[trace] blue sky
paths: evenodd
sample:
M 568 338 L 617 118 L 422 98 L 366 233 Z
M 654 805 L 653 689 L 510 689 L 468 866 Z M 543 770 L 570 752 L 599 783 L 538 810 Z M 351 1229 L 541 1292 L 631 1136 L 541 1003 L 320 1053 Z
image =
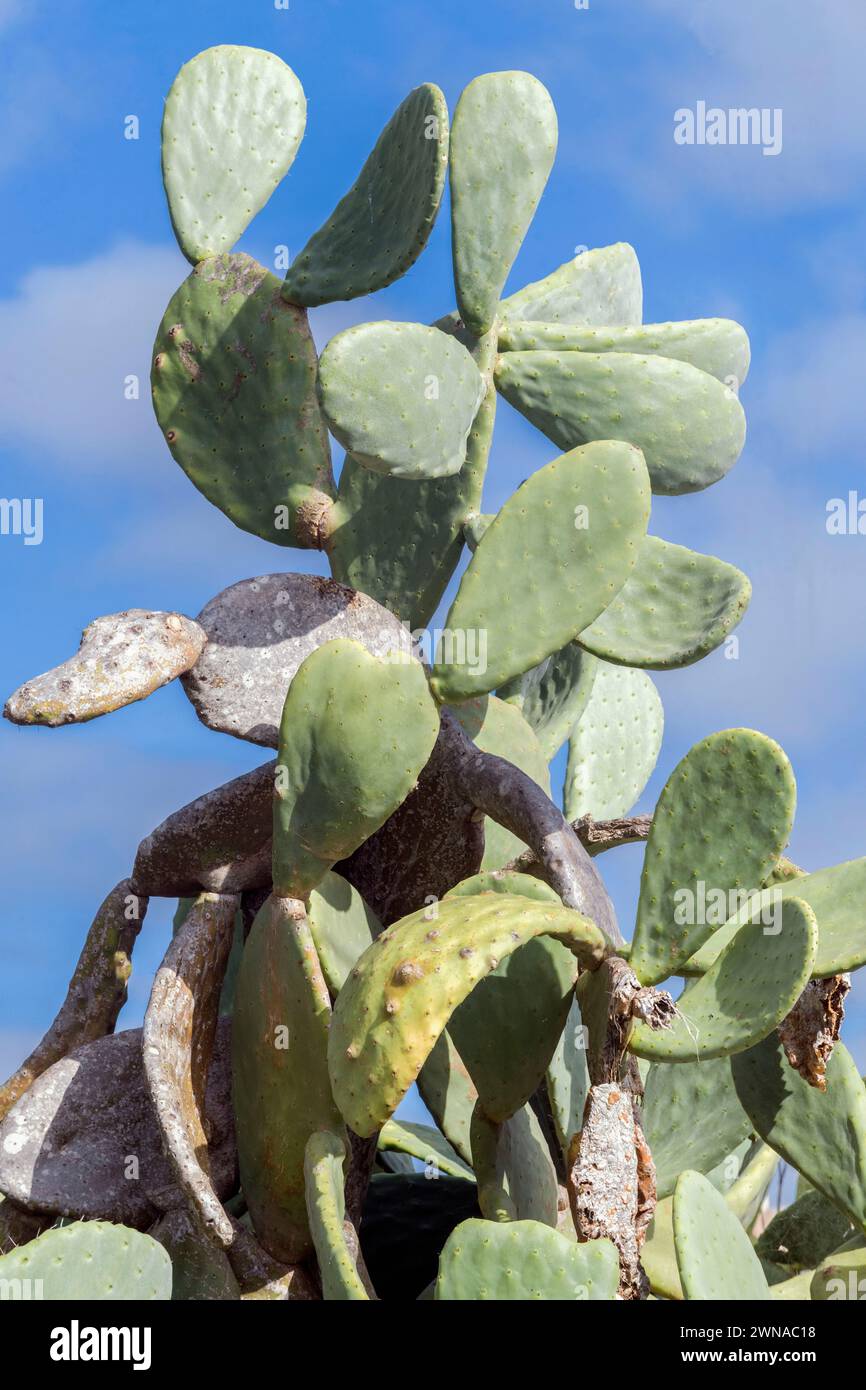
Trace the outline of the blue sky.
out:
M 646 321 L 720 314 L 739 318 L 752 336 L 753 368 L 742 393 L 751 431 L 744 455 L 728 480 L 698 496 L 654 500 L 653 532 L 733 561 L 752 576 L 756 596 L 741 629 L 738 661 L 716 654 L 695 668 L 658 677 L 668 723 L 659 767 L 640 806 L 649 809 L 674 764 L 694 741 L 714 729 L 746 724 L 776 736 L 792 758 L 800 789 L 792 856 L 810 869 L 866 853 L 863 788 L 866 771 L 866 536 L 826 534 L 826 501 L 865 487 L 866 290 L 866 85 L 862 80 L 866 12 L 857 0 L 588 0 L 497 0 L 379 3 L 315 0 L 170 0 L 120 5 L 114 0 L 0 0 L 0 178 L 6 211 L 0 231 L 0 428 L 3 496 L 44 499 L 44 542 L 0 535 L 2 694 L 72 653 L 89 619 L 131 606 L 178 609 L 194 616 L 209 597 L 233 581 L 272 569 L 325 569 L 320 557 L 280 550 L 239 532 L 195 491 L 170 458 L 151 415 L 147 382 L 152 340 L 167 301 L 188 270 L 173 241 L 159 181 L 159 127 L 163 97 L 180 63 L 215 42 L 272 48 L 297 71 L 309 99 L 307 135 L 289 176 L 239 244 L 267 265 L 281 243 L 297 251 L 349 185 L 390 112 L 417 82 L 437 81 L 452 109 L 464 84 L 481 71 L 526 67 L 547 84 L 559 109 L 560 149 L 552 176 L 508 288 L 546 274 L 582 246 L 631 241 L 643 265 Z M 260 761 L 262 751 L 204 730 L 176 683 L 142 703 L 92 724 L 55 731 L 0 727 L 0 883 L 0 1072 L 11 1067 L 51 1020 L 96 905 L 129 868 L 138 840 L 176 806 Z M 315 311 L 318 343 L 346 324 L 381 317 L 428 321 L 453 307 L 447 215 L 442 214 L 426 254 L 404 279 L 369 301 Z M 756 147 L 679 146 L 673 141 L 674 111 L 697 103 L 782 109 L 783 150 L 770 159 Z M 491 511 L 556 451 L 503 403 L 484 505 Z M 154 903 L 139 945 L 126 1022 L 137 1023 L 168 934 L 171 904 Z M 601 861 L 629 933 L 642 851 L 631 847 Z M 866 1065 L 864 1009 L 853 1009 L 847 1039 Z M 140 376 L 141 400 L 123 399 L 127 375 Z M 127 115 L 139 117 L 140 139 L 122 138 Z

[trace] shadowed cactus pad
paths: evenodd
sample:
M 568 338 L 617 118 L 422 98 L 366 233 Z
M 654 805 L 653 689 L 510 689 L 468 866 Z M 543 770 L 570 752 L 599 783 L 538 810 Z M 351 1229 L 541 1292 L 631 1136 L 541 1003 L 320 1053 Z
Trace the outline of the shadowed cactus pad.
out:
M 511 1222 L 505 1225 L 470 1219 L 455 1229 L 442 1252 L 435 1296 L 437 1300 L 458 1301 L 546 1300 L 555 1301 L 611 1300 L 615 1297 L 619 1274 L 616 1250 L 609 1241 L 603 1240 L 576 1245 L 544 1225 L 530 1221 Z
M 229 251 L 270 196 L 292 164 L 305 130 L 306 103 L 302 86 L 291 69 L 273 53 L 249 47 L 221 45 L 203 51 L 181 68 L 167 96 L 162 127 L 162 170 L 172 223 L 183 254 L 195 265 L 206 256 Z
M 0 1257 L 0 1279 L 6 1287 L 14 1286 L 14 1281 L 27 1281 L 32 1290 L 29 1297 L 64 1302 L 97 1301 L 154 1301 L 171 1299 L 172 1271 L 170 1258 L 161 1245 L 149 1236 L 126 1227 L 96 1222 L 79 1222 L 47 1231 L 35 1240 Z

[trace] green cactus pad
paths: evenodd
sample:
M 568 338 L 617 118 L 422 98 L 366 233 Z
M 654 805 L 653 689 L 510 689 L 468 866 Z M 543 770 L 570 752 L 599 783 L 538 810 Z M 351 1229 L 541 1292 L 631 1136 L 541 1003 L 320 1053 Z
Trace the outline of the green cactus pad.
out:
M 417 1081 L 419 1094 L 445 1137 L 462 1159 L 471 1166 L 471 1118 L 478 1098 L 476 1089 L 447 1031 L 440 1035 L 419 1073 Z
M 677 1002 L 677 1015 L 671 1027 L 657 1032 L 641 1021 L 636 1022 L 629 1046 L 633 1053 L 654 1060 L 680 1062 L 698 1061 L 745 1051 L 770 1033 L 791 1010 L 811 976 L 818 940 L 816 916 L 806 903 L 794 897 L 785 900 L 778 920 L 769 928 L 759 920 L 744 926 L 706 974 L 690 986 Z
M 491 695 L 468 701 L 454 708 L 453 712 L 478 747 L 484 752 L 503 757 L 528 775 L 549 795 L 551 788 L 548 763 L 533 731 L 519 710 Z M 481 866 L 484 871 L 498 869 L 520 854 L 526 847 L 513 833 L 490 817 L 484 819 L 485 848 Z
M 275 1259 L 292 1263 L 305 1259 L 312 1247 L 304 1195 L 304 1151 L 309 1136 L 319 1128 L 339 1129 L 342 1125 L 330 1093 L 326 1062 L 326 1044 L 331 1015 L 328 995 L 308 924 L 297 903 L 271 895 L 257 915 L 245 947 L 237 982 L 232 1035 L 233 1088 L 241 1182 L 257 1237 Z
M 732 1081 L 729 1059 L 720 1058 L 673 1065 L 663 1063 L 651 1065 L 645 1080 L 642 1107 L 642 1124 L 655 1163 L 657 1196 L 662 1199 L 672 1192 L 679 1174 L 687 1168 L 708 1174 L 750 1134 L 751 1124 L 740 1103 Z
M 454 278 L 460 316 L 474 334 L 488 332 L 496 317 L 501 291 L 533 217 L 554 160 L 557 141 L 557 121 L 554 107 L 546 88 L 528 72 L 511 71 L 486 74 L 474 79 L 464 90 L 455 110 L 452 130 L 450 176 Z
M 492 1221 L 534 1220 L 554 1229 L 558 1223 L 558 1190 L 556 1174 L 548 1146 L 538 1120 L 529 1106 L 525 1106 L 502 1123 L 486 1118 L 479 1102 L 474 1109 L 471 1124 L 472 1159 L 478 1186 L 478 1203 L 482 1215 Z
M 533 729 L 546 759 L 552 760 L 581 716 L 589 700 L 598 662 L 573 641 L 523 674 L 506 683 L 497 692 L 500 698 L 516 706 Z
M 669 777 L 657 804 L 645 854 L 635 934 L 629 961 L 642 984 L 655 984 L 674 972 L 711 935 L 718 922 L 701 920 L 715 915 L 717 900 L 729 904 L 731 892 L 752 893 L 763 882 L 787 841 L 793 820 L 796 792 L 793 773 L 783 750 L 772 740 L 752 730 L 734 729 L 710 735 L 692 748 Z M 724 918 L 725 906 L 717 909 Z
M 331 511 L 326 547 L 334 577 L 375 598 L 415 630 L 427 626 L 463 553 L 465 517 L 479 509 L 496 411 L 496 391 L 490 383 L 469 434 L 464 465 L 456 475 L 424 482 L 387 478 L 372 472 L 348 455 L 341 471 L 337 501 Z M 495 350 L 495 335 L 491 334 L 478 343 L 472 354 L 481 372 L 488 374 Z
M 814 1301 L 862 1301 L 866 1285 L 866 1241 L 858 1234 L 827 1258 L 811 1276 L 807 1297 Z
M 82 1221 L 48 1230 L 34 1240 L 0 1257 L 0 1279 L 5 1287 L 15 1289 L 17 1281 L 22 1281 L 22 1297 L 65 1302 L 92 1301 L 165 1301 L 172 1297 L 172 1267 L 168 1254 L 156 1240 L 133 1229 L 100 1221 Z
M 322 355 L 319 367 L 319 395 L 331 432 L 359 464 L 396 479 L 427 480 L 449 476 L 461 470 L 466 456 L 468 438 L 486 387 L 472 356 L 456 337 L 421 324 L 383 321 L 348 328 L 331 339 Z
M 407 1121 L 390 1119 L 383 1127 L 379 1137 L 379 1149 L 408 1155 L 423 1162 L 428 1173 L 435 1169 L 450 1176 L 474 1181 L 474 1172 L 460 1157 L 440 1132 L 431 1126 Z
M 606 661 L 654 669 L 671 669 L 690 665 L 717 648 L 743 617 L 751 598 L 751 585 L 746 575 L 728 563 L 646 535 L 631 575 L 607 609 L 579 636 L 580 645 Z
M 517 320 L 586 326 L 639 325 L 642 319 L 642 288 L 639 264 L 633 248 L 626 243 L 617 243 L 610 246 L 588 250 L 576 255 L 542 280 L 531 283 L 501 302 L 500 315 L 506 325 Z
M 350 639 L 337 639 L 316 649 L 301 665 L 288 690 L 281 723 L 274 806 L 274 891 L 285 896 L 305 898 L 334 864 L 348 856 L 384 823 L 411 791 L 435 744 L 440 720 L 428 690 L 422 665 L 414 659 L 379 660 Z
M 306 533 L 316 528 L 298 515 L 299 509 L 321 509 L 333 492 L 328 435 L 316 396 L 316 355 L 305 312 L 281 300 L 279 280 L 248 256 L 241 253 L 211 257 L 200 263 L 171 298 L 156 337 L 151 381 L 155 414 L 173 456 L 196 487 L 242 529 L 281 545 L 312 544 Z
M 556 1131 L 563 1157 L 567 1159 L 571 1138 L 582 1129 L 585 1104 L 591 1086 L 587 1058 L 586 1037 L 578 1001 L 573 997 L 563 1030 L 558 1041 L 546 1074 L 546 1087 Z
M 599 964 L 607 948 L 603 935 L 591 922 L 569 909 L 497 893 L 445 900 L 438 905 L 438 917 L 432 922 L 426 908 L 403 919 L 383 933 L 361 958 L 337 999 L 329 1040 L 329 1064 L 335 1099 L 349 1126 L 360 1135 L 370 1135 L 390 1117 L 415 1078 L 454 1010 L 480 981 L 518 947 L 544 934 L 562 941 L 586 965 Z
M 314 1241 L 325 1301 L 367 1301 L 369 1296 L 360 1277 L 344 1231 L 344 1164 L 347 1149 L 341 1139 L 334 1133 L 319 1131 L 309 1136 L 304 1163 L 306 1181 L 306 1197 L 309 1222 Z
M 643 450 L 654 493 L 676 495 L 701 490 L 722 478 L 737 461 L 745 440 L 745 416 L 734 391 L 691 365 L 663 358 L 614 352 L 600 354 L 544 351 L 505 353 L 498 358 L 494 381 L 501 394 L 560 448 L 569 449 L 601 439 L 621 439 Z
M 597 661 L 595 665 L 595 678 L 588 701 L 571 732 L 563 796 L 565 815 L 570 821 L 588 815 L 598 820 L 623 816 L 636 802 L 654 769 L 662 743 L 664 718 L 661 700 L 651 679 L 644 672 Z
M 332 995 L 336 995 L 342 987 L 356 961 L 381 929 L 378 919 L 355 888 L 339 875 L 329 871 L 311 893 L 308 911 L 310 929 L 328 988 Z
M 437 215 L 444 186 L 448 152 L 448 112 L 443 94 L 435 84 L 426 83 L 414 89 L 395 111 L 382 133 L 353 186 L 293 262 L 286 276 L 284 295 L 289 301 L 310 307 L 338 300 L 347 300 L 379 290 L 402 276 L 423 252 Z
M 548 1227 L 534 1221 L 520 1221 L 503 1225 L 481 1220 L 467 1220 L 450 1235 L 441 1256 L 435 1296 L 439 1301 L 594 1301 L 615 1299 L 619 1277 L 619 1264 L 616 1249 L 609 1240 L 596 1240 L 577 1245 Z
M 850 1052 L 837 1041 L 827 1065 L 825 1092 L 813 1087 L 790 1066 L 774 1033 L 755 1047 L 731 1059 L 733 1079 L 741 1103 L 758 1134 L 859 1227 L 866 1223 L 866 1092 Z
M 811 906 L 818 920 L 819 939 L 813 974 L 818 979 L 853 970 L 866 963 L 866 938 L 862 925 L 862 907 L 866 886 L 866 857 L 813 872 L 780 880 L 762 892 L 756 905 L 747 905 L 714 933 L 683 967 L 683 974 L 702 974 L 713 962 L 739 929 L 750 911 L 772 908 L 774 904 L 793 896 L 801 899 Z
M 306 128 L 306 103 L 302 86 L 291 69 L 273 53 L 250 47 L 222 45 L 204 50 L 180 69 L 166 99 L 162 128 L 162 172 L 173 228 L 183 254 L 194 264 L 211 255 L 229 251 L 290 169 Z
M 649 517 L 649 484 L 640 451 L 617 441 L 604 441 L 563 455 L 532 475 L 504 506 L 484 536 L 463 577 L 445 625 L 451 641 L 441 640 L 430 686 L 441 701 L 457 702 L 496 688 L 558 651 L 593 621 L 623 586 L 636 561 Z M 486 660 L 470 662 L 468 638 L 486 636 Z M 459 650 L 462 635 L 467 652 Z
M 541 936 L 507 957 L 476 987 L 450 1017 L 449 1032 L 477 1089 L 483 1110 L 490 1119 L 502 1122 L 527 1103 L 542 1080 L 563 1029 L 570 1006 L 576 973 L 574 956 L 559 942 Z M 444 901 L 494 891 L 559 905 L 557 894 L 544 883 L 525 874 L 481 874 L 459 885 Z
M 686 1300 L 734 1301 L 765 1300 L 769 1298 L 767 1282 L 750 1240 L 723 1197 L 701 1174 L 687 1170 L 678 1178 L 673 1200 L 673 1231 L 679 1274 Z
M 588 327 L 566 324 L 514 320 L 512 315 L 499 332 L 499 346 L 502 351 L 583 351 L 597 353 L 611 351 L 642 355 L 655 355 L 691 364 L 736 390 L 745 381 L 750 361 L 749 339 L 743 328 L 732 320 L 716 318 L 643 325 Z
M 850 1238 L 853 1233 L 848 1218 L 826 1199 L 823 1194 L 813 1190 L 800 1197 L 790 1205 L 777 1213 L 765 1228 L 756 1242 L 756 1251 L 761 1258 L 792 1269 L 813 1271 L 817 1265 Z
M 171 1301 L 237 1301 L 241 1298 L 240 1288 L 226 1253 L 201 1232 L 186 1209 L 176 1208 L 165 1214 L 151 1231 L 151 1235 L 162 1245 L 169 1255 L 172 1268 Z

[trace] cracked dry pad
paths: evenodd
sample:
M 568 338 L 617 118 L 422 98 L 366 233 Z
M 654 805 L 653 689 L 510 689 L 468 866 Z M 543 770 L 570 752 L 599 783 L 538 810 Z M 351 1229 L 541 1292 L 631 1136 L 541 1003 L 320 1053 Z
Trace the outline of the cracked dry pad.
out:
M 288 687 L 302 662 L 318 647 L 339 637 L 357 641 L 375 656 L 411 651 L 411 636 L 393 615 L 370 598 L 328 579 L 302 574 L 271 574 L 234 584 L 210 600 L 197 619 L 209 639 L 201 657 L 182 682 L 200 720 L 214 730 L 269 747 L 277 747 L 279 726 Z

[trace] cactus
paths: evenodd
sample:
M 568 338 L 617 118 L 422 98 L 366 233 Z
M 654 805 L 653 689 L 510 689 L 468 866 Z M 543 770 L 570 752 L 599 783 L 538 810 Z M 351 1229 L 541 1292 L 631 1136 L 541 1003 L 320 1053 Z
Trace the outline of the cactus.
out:
M 94 620 L 77 655 L 12 693 L 3 712 L 12 722 L 57 727 L 106 715 L 177 678 L 205 727 L 277 752 L 276 758 L 196 798 L 143 837 L 130 872 L 98 910 L 55 1023 L 0 1093 L 0 1185 L 4 1279 L 45 1278 L 46 1296 L 262 1300 L 820 1299 L 865 1265 L 866 1093 L 840 1037 L 849 972 L 866 964 L 862 919 L 866 858 L 806 872 L 785 858 L 797 793 L 787 756 L 765 733 L 735 728 L 704 736 L 671 772 L 651 814 L 631 814 L 664 750 L 662 700 L 648 671 L 674 671 L 706 657 L 731 635 L 750 603 L 749 579 L 731 564 L 648 533 L 653 494 L 687 495 L 723 479 L 743 448 L 748 337 L 724 318 L 644 325 L 638 257 L 625 242 L 587 251 L 503 298 L 505 285 L 553 166 L 558 124 L 549 94 L 531 73 L 488 73 L 468 84 L 450 121 L 440 88 L 425 82 L 399 105 L 352 186 L 280 280 L 235 245 L 294 162 L 307 110 L 299 78 L 274 54 L 222 45 L 187 62 L 169 92 L 163 127 L 163 174 L 172 225 L 192 268 L 156 328 L 152 404 L 171 456 L 229 522 L 275 544 L 321 553 L 320 573 L 269 573 L 223 588 L 196 617 L 134 609 Z M 448 173 L 456 308 L 430 324 L 373 321 L 340 332 L 317 356 L 306 310 L 379 290 L 407 273 L 433 233 Z M 500 394 L 564 451 L 533 472 L 495 514 L 483 508 Z M 136 936 L 151 896 L 182 900 L 141 1030 L 115 1032 Z M 647 841 L 633 936 L 624 938 L 598 866 L 621 845 Z M 759 1235 L 755 1221 L 781 1158 L 799 1173 L 803 1190 Z M 427 630 L 464 557 L 466 562 L 437 642 Z M 568 744 L 563 810 L 552 800 L 551 760 Z M 431 1123 L 408 1119 L 400 1106 L 415 1082 Z M 334 484 L 329 433 L 349 451 Z M 674 974 L 687 980 L 677 999 L 660 986 Z

